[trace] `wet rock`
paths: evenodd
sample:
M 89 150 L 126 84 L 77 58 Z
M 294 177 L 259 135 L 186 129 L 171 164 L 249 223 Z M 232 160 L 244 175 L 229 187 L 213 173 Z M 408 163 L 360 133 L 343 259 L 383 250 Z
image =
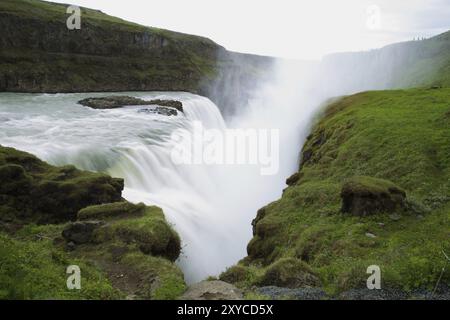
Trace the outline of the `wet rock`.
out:
M 182 300 L 239 300 L 243 299 L 242 291 L 237 288 L 233 285 L 223 281 L 215 280 L 213 281 L 203 281 L 199 283 L 193 285 L 179 298 Z
M 72 242 L 76 244 L 83 244 L 88 243 L 92 241 L 93 235 L 94 230 L 98 228 L 104 224 L 103 222 L 99 221 L 85 221 L 81 222 L 80 221 L 71 223 L 62 231 L 62 235 L 69 243 Z
M 176 116 L 178 115 L 178 111 L 175 109 L 167 107 L 156 107 L 154 108 L 146 108 L 138 110 L 138 113 L 157 114 L 167 116 Z
M 342 205 L 341 212 L 356 216 L 365 216 L 381 212 L 393 212 L 397 210 L 405 208 L 406 196 L 405 192 L 390 181 L 363 176 L 358 177 L 354 177 L 346 182 L 343 186 L 341 191 Z
M 176 111 L 183 112 L 183 107 L 181 101 L 171 100 L 163 100 L 159 99 L 151 100 L 145 100 L 138 98 L 127 96 L 108 96 L 110 97 L 87 98 L 79 101 L 78 103 L 85 106 L 95 109 L 109 109 L 120 108 L 126 106 L 152 105 L 156 105 L 163 108 L 159 109 L 162 115 L 165 112 L 169 112 L 169 110 Z

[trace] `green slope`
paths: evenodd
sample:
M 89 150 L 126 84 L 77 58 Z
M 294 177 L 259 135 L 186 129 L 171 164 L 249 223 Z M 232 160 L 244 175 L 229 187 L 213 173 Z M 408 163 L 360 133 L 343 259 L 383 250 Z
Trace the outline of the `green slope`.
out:
M 277 285 L 283 284 L 283 279 L 289 279 L 289 268 L 281 266 L 287 257 L 305 261 L 319 278 L 326 289 L 333 293 L 352 288 L 365 288 L 367 266 L 374 265 L 381 266 L 383 286 L 410 290 L 414 288 L 434 287 L 446 262 L 442 250 L 450 251 L 450 88 L 440 89 L 414 89 L 394 91 L 379 91 L 365 92 L 343 98 L 332 104 L 321 114 L 303 149 L 303 162 L 298 173 L 289 179 L 290 186 L 284 191 L 282 198 L 259 211 L 254 223 L 254 237 L 248 245 L 249 256 L 223 276 L 243 286 L 268 284 Z M 342 200 L 340 196 L 343 185 L 350 179 L 361 182 L 368 192 L 381 192 L 392 189 L 393 183 L 407 192 L 406 206 L 390 210 L 384 210 L 365 217 L 351 216 L 341 212 Z M 442 283 L 450 284 L 450 271 L 443 275 Z M 274 269 L 278 270 L 277 276 L 268 278 L 267 273 Z
M 128 297 L 135 299 L 175 299 L 185 291 L 183 272 L 173 263 L 180 254 L 181 247 L 180 238 L 167 222 L 161 209 L 157 207 L 148 207 L 143 204 L 131 204 L 122 199 L 123 180 L 112 178 L 107 175 L 78 170 L 72 166 L 58 167 L 52 166 L 27 153 L 10 148 L 0 146 L 0 299 L 118 299 Z M 78 265 L 81 270 L 81 290 L 68 290 L 66 284 L 67 277 L 66 268 L 71 265 Z

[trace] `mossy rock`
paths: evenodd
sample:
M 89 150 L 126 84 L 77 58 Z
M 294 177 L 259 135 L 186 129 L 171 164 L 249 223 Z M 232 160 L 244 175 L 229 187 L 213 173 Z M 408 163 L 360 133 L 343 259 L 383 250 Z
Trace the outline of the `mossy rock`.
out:
M 78 170 L 73 166 L 55 167 L 44 162 L 32 155 L 15 149 L 0 146 L 0 178 L 2 182 L 0 189 L 0 197 L 5 206 L 21 214 L 15 218 L 22 222 L 55 223 L 75 220 L 77 212 L 81 209 L 90 205 L 119 201 L 122 199 L 121 195 L 124 185 L 123 179 L 112 178 L 104 174 Z
M 69 242 L 73 242 L 76 244 L 83 244 L 91 242 L 93 237 L 94 230 L 100 227 L 103 223 L 100 221 L 78 221 L 70 224 L 62 231 L 62 236 Z
M 125 201 L 110 203 L 98 205 L 90 206 L 82 209 L 78 212 L 77 216 L 78 220 L 96 220 L 105 219 L 122 218 L 138 216 L 144 214 L 146 207 L 144 203 L 135 204 Z
M 284 258 L 277 261 L 268 267 L 258 284 L 262 286 L 274 286 L 290 288 L 311 287 L 316 287 L 320 285 L 320 281 L 308 265 L 300 260 L 293 258 Z
M 3 181 L 0 185 L 0 194 L 11 195 L 21 195 L 28 194 L 30 191 L 32 183 L 32 178 L 27 174 L 22 166 L 14 164 L 7 164 L 0 167 L 0 181 Z
M 222 281 L 234 284 L 245 281 L 251 276 L 251 271 L 247 267 L 240 265 L 236 265 L 229 268 L 220 275 L 219 278 Z
M 398 209 L 402 209 L 405 207 L 406 197 L 406 192 L 388 180 L 379 179 L 365 176 L 358 176 L 350 179 L 345 182 L 342 188 L 341 194 L 342 202 L 342 212 L 357 216 L 365 216 L 382 212 L 393 212 Z
M 143 253 L 156 256 L 161 256 L 173 261 L 177 259 L 181 250 L 181 242 L 179 236 L 167 222 L 161 209 L 155 206 L 149 207 L 141 203 L 136 205 L 128 202 L 119 202 L 115 203 L 93 206 L 80 210 L 78 215 L 81 221 L 89 223 L 93 220 L 105 220 L 104 225 L 94 230 L 92 236 L 89 241 L 95 244 L 111 243 L 135 244 Z

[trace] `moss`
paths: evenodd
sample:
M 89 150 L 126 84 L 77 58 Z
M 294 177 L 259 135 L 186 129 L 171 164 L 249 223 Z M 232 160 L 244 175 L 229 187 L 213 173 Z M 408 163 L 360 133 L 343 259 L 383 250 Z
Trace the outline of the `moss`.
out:
M 240 265 L 236 265 L 229 268 L 224 272 L 220 275 L 219 279 L 225 282 L 231 283 L 234 284 L 246 281 L 251 275 L 251 270 L 247 267 Z
M 406 199 L 406 192 L 388 180 L 380 179 L 364 176 L 359 176 L 348 179 L 343 185 L 341 193 L 342 203 L 342 212 L 363 216 L 381 212 L 395 212 L 400 210 L 405 207 Z
M 0 272 L 0 299 L 116 299 L 124 297 L 118 290 L 114 289 L 103 273 L 93 266 L 77 259 L 70 258 L 67 254 L 53 246 L 51 240 L 42 237 L 16 240 L 0 232 L 0 254 L 2 258 Z M 66 268 L 70 265 L 79 265 L 81 272 L 81 290 L 68 290 L 66 286 L 67 275 Z
M 121 192 L 123 188 L 123 180 L 112 178 L 103 174 L 77 170 L 74 166 L 57 167 L 51 166 L 30 154 L 10 148 L 0 146 L 0 175 L 2 182 L 0 189 L 0 195 L 5 206 L 2 210 L 12 209 L 8 213 L 20 213 L 14 217 L 23 222 L 38 222 L 43 223 L 62 222 L 75 219 L 77 212 L 81 209 L 89 205 L 112 202 L 121 200 Z
M 175 299 L 185 292 L 186 288 L 182 272 L 174 265 L 167 260 L 161 258 L 145 255 L 139 252 L 132 253 L 129 253 L 123 256 L 120 262 L 132 269 L 143 275 L 148 275 L 152 279 L 142 279 L 139 289 L 139 295 L 144 298 L 151 299 L 160 300 Z
M 266 206 L 263 215 L 259 214 L 254 224 L 255 235 L 248 245 L 248 256 L 239 264 L 254 269 L 256 274 L 264 273 L 267 268 L 281 260 L 294 257 L 307 262 L 328 292 L 336 293 L 353 288 L 365 287 L 366 271 L 368 266 L 376 264 L 382 269 L 382 286 L 411 290 L 415 288 L 434 287 L 445 263 L 441 248 L 450 253 L 450 151 L 450 128 L 445 117 L 450 96 L 450 88 L 365 92 L 335 100 L 322 113 L 304 146 L 303 153 L 310 151 L 309 156 L 303 159 L 299 172 L 301 179 L 287 188 L 280 199 Z M 341 193 L 343 188 L 358 194 L 371 195 L 401 195 L 407 192 L 408 198 L 403 205 L 390 210 L 379 210 L 376 215 L 354 216 L 341 213 L 342 203 Z M 441 282 L 450 285 L 450 273 L 444 272 Z M 249 287 L 258 281 L 249 281 Z
M 291 288 L 306 287 L 312 287 L 319 286 L 320 282 L 308 265 L 300 260 L 293 258 L 283 258 L 270 265 L 265 272 L 262 277 L 258 282 L 259 285 L 264 286 L 275 286 Z
M 179 236 L 165 220 L 162 210 L 157 207 L 142 207 L 142 205 L 132 205 L 123 203 L 91 208 L 93 209 L 88 208 L 86 212 L 101 212 L 102 216 L 107 216 L 108 208 L 113 208 L 113 216 L 121 212 L 120 209 L 124 207 L 130 208 L 143 214 L 136 216 L 130 216 L 110 222 L 103 227 L 96 230 L 93 235 L 96 243 L 102 243 L 110 241 L 120 241 L 129 244 L 135 244 L 143 253 L 158 256 L 162 256 L 174 262 L 179 256 L 181 248 L 181 242 Z M 99 215 L 94 215 L 97 219 Z
M 96 173 L 81 171 L 72 166 L 54 167 L 27 153 L 10 148 L 0 147 L 0 176 L 3 182 L 0 188 L 0 232 L 8 230 L 9 235 L 0 233 L 0 251 L 2 255 L 2 269 L 0 273 L 0 298 L 13 299 L 114 299 L 128 297 L 143 299 L 174 299 L 184 291 L 185 285 L 182 273 L 174 263 L 180 253 L 181 245 L 179 236 L 166 221 L 160 208 L 130 203 L 122 200 L 121 195 L 123 180 Z M 82 272 L 82 291 L 70 291 L 65 288 L 66 279 L 65 268 L 72 264 L 79 265 Z M 76 222 L 67 222 L 77 216 L 80 220 Z M 70 239 L 71 244 L 66 243 L 62 237 Z M 48 224 L 35 225 L 44 222 Z
M 77 217 L 80 220 L 98 220 L 103 219 L 122 218 L 129 217 L 138 216 L 142 215 L 145 211 L 146 207 L 143 203 L 135 204 L 125 201 L 121 201 L 123 202 L 118 202 L 99 205 L 90 206 L 82 209 L 78 212 Z

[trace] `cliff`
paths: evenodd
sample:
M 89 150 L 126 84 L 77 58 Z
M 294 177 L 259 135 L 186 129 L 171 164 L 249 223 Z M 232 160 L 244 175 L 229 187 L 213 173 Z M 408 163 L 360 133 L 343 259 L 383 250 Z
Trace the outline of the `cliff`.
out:
M 104 91 L 185 91 L 201 94 L 220 102 L 220 106 L 234 104 L 230 97 L 237 99 L 245 99 L 249 89 L 254 85 L 258 78 L 266 74 L 273 62 L 271 58 L 240 54 L 229 52 L 209 39 L 135 24 L 86 8 L 81 8 L 81 30 L 69 30 L 66 26 L 66 21 L 69 16 L 66 12 L 68 5 L 58 4 L 36 0 L 2 0 L 0 6 L 0 91 L 25 92 L 81 92 Z M 238 91 L 231 93 L 223 80 L 232 77 Z

